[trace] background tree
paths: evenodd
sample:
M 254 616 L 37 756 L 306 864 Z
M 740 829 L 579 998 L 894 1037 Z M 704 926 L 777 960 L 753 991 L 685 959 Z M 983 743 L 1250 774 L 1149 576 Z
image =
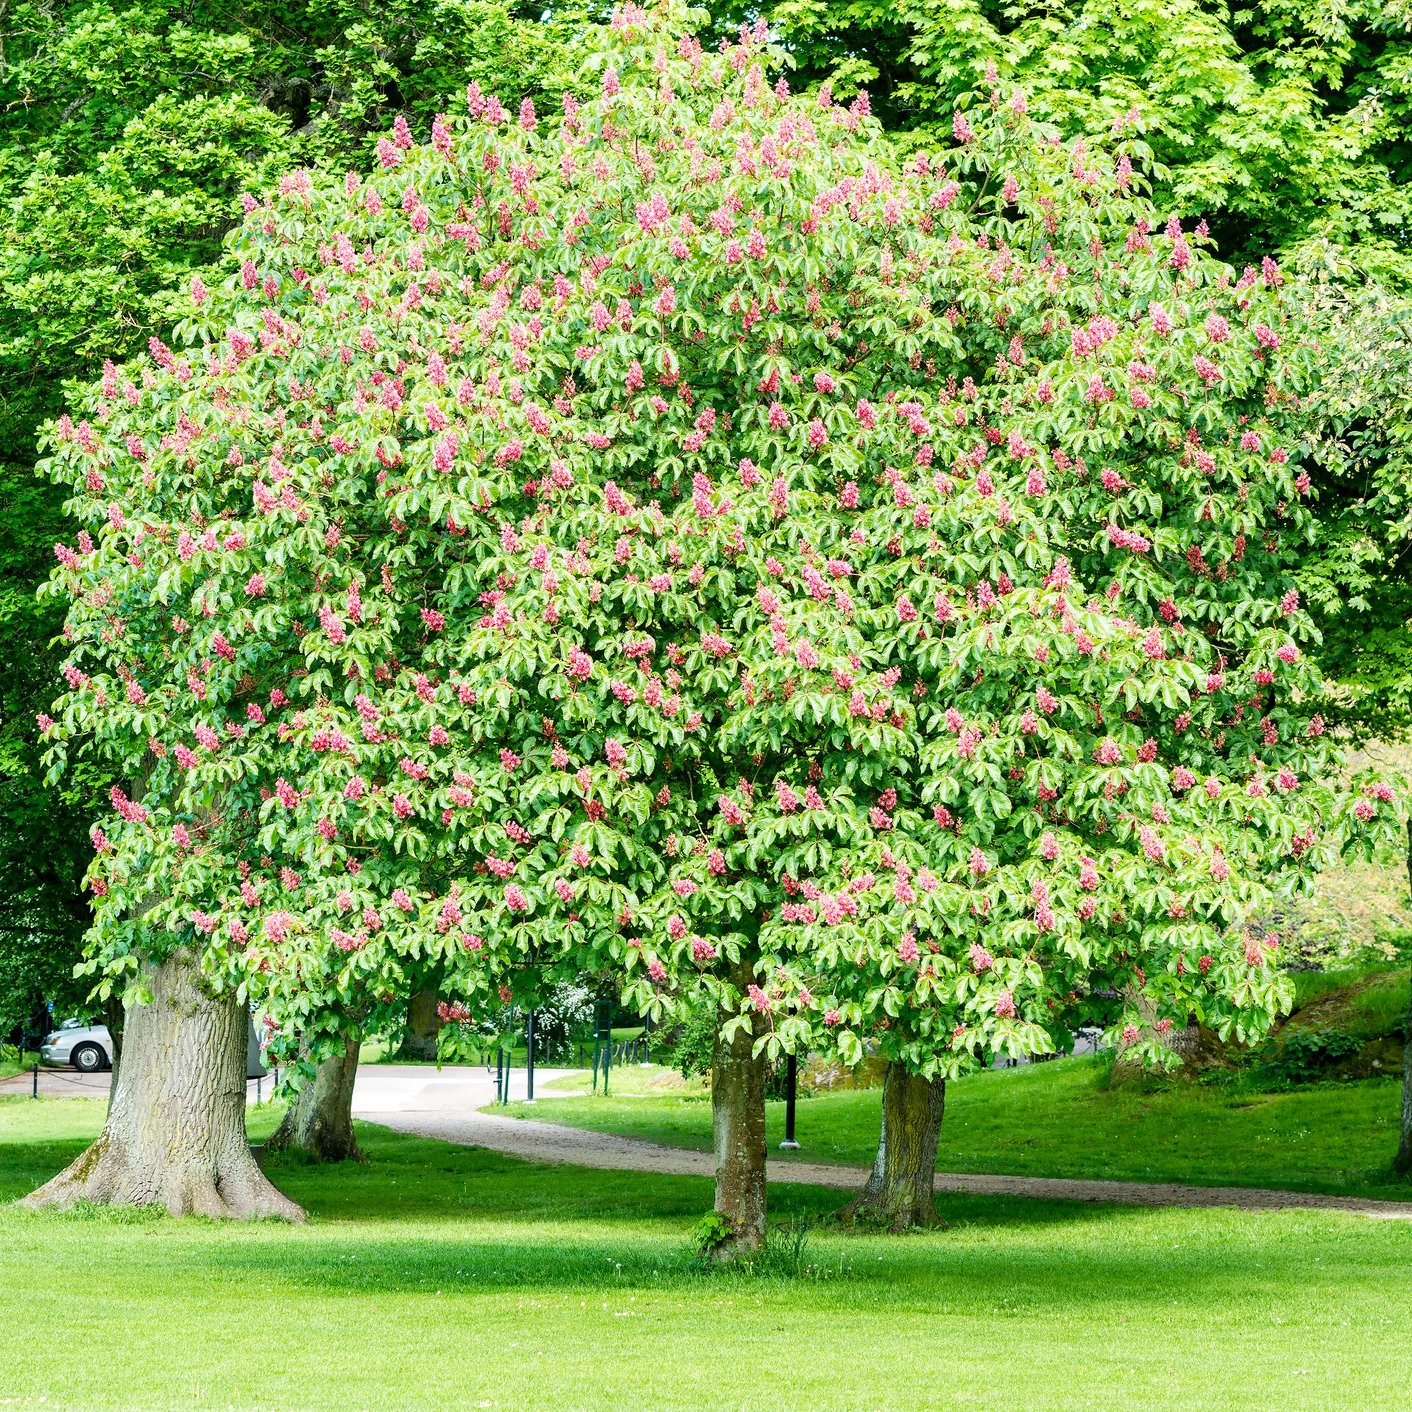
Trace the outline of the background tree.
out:
M 987 70 L 1024 87 L 1036 116 L 1099 140 L 1130 113 L 1162 180 L 1162 215 L 1209 223 L 1224 257 L 1238 263 L 1299 253 L 1340 278 L 1355 273 L 1404 287 L 1411 276 L 1408 126 L 1412 95 L 1407 76 L 1412 47 L 1412 7 L 1363 3 L 1331 8 L 1302 0 L 1235 11 L 1199 0 L 1074 0 L 1030 10 L 985 0 L 957 4 L 934 0 L 779 0 L 767 13 L 807 84 L 830 79 L 842 97 L 865 85 L 885 126 L 907 141 L 933 141 L 958 102 L 984 90 Z M 730 24 L 739 6 L 720 12 L 720 24 Z
M 1374 287 L 1350 291 L 1324 281 L 1310 290 L 1328 325 L 1327 346 L 1333 368 L 1316 403 L 1320 415 L 1314 447 L 1330 509 L 1318 549 L 1301 571 L 1324 632 L 1320 653 L 1337 685 L 1328 702 L 1328 713 L 1352 742 L 1366 748 L 1405 738 L 1412 723 L 1412 593 L 1408 580 L 1408 555 L 1412 545 L 1412 419 L 1405 392 L 1412 370 L 1412 305 L 1405 296 Z M 1398 1172 L 1412 1171 L 1412 1015 L 1408 1013 L 1399 1145 L 1393 1164 Z M 1412 886 L 1412 851 L 1407 852 L 1407 878 Z
M 278 1127 L 264 1145 L 267 1152 L 295 1151 L 321 1162 L 362 1160 L 352 1119 L 352 1103 L 358 1065 L 359 1040 L 355 1033 L 343 1036 L 342 1052 L 335 1052 L 317 1060 L 312 1075 L 306 1076 L 295 1094 Z
M 437 1059 L 439 1034 L 442 1022 L 438 1009 L 440 1002 L 440 974 L 434 973 L 415 982 L 407 1001 L 405 1020 L 400 1036 L 400 1043 L 397 1050 L 398 1057 L 420 1062 L 433 1062 Z
M 939 1220 L 933 1192 L 940 1132 L 945 1110 L 946 1078 L 940 1075 L 929 1078 L 910 1071 L 905 1063 L 892 1059 L 884 1071 L 880 1136 L 873 1168 L 859 1193 L 842 1209 L 841 1219 L 882 1226 L 896 1233 L 917 1226 L 934 1226 Z
M 1317 487 L 1326 506 L 1318 548 L 1301 568 L 1301 581 L 1322 628 L 1321 659 L 1340 688 L 1326 704 L 1326 715 L 1358 744 L 1404 735 L 1412 721 L 1412 634 L 1412 596 L 1407 569 L 1412 540 L 1412 418 L 1405 393 L 1412 370 L 1412 307 L 1407 297 L 1373 286 L 1351 290 L 1328 281 L 1306 285 L 1305 292 L 1327 328 L 1322 343 L 1332 371 L 1317 395 L 1314 452 L 1319 469 Z

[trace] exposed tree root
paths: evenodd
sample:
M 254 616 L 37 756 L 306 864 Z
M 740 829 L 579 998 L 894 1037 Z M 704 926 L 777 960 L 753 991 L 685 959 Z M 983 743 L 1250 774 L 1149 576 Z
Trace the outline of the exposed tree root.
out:
M 27 1206 L 67 1208 L 81 1202 L 108 1205 L 156 1206 L 180 1217 L 189 1214 L 238 1219 L 276 1217 L 295 1222 L 304 1220 L 302 1208 L 279 1192 L 260 1171 L 245 1135 L 246 1011 L 233 995 L 210 995 L 194 958 L 181 951 L 144 972 L 152 1001 L 128 1007 L 123 1062 L 115 1078 L 107 1120 L 101 1134 L 70 1166 L 24 1200 Z

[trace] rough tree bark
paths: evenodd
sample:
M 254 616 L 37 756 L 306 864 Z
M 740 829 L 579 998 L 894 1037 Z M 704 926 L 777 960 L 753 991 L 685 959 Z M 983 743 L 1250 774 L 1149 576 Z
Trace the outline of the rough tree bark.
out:
M 716 1035 L 711 1072 L 714 1150 L 716 1159 L 715 1211 L 727 1221 L 731 1234 L 714 1250 L 718 1259 L 727 1260 L 762 1247 L 765 1240 L 766 1194 L 766 1153 L 764 1095 L 766 1062 L 763 1055 L 757 1058 L 753 1053 L 755 1040 L 763 1031 L 763 1017 L 752 1012 L 752 1023 L 742 1026 L 729 1041 Z M 747 974 L 740 984 L 742 992 L 754 977 Z
M 842 1219 L 882 1226 L 897 1233 L 915 1226 L 933 1226 L 939 1223 L 933 1188 L 940 1128 L 944 1111 L 945 1079 L 929 1080 L 909 1072 L 902 1063 L 889 1062 L 884 1081 L 880 1143 L 872 1172 L 859 1195 L 840 1213 Z
M 1394 1170 L 1400 1175 L 1412 1174 L 1412 1002 L 1410 1002 L 1404 1038 L 1403 1081 L 1400 1121 L 1400 1137 L 1398 1150 L 1394 1160 Z M 1408 844 L 1406 861 L 1410 887 L 1412 885 L 1412 818 L 1408 818 L 1407 827 Z
M 117 997 L 111 997 L 103 1004 L 103 1018 L 112 1042 L 112 1060 L 109 1093 L 109 1107 L 116 1087 L 120 1071 L 125 1023 L 125 1011 Z
M 235 996 L 212 997 L 203 983 L 198 964 L 190 953 L 180 952 L 143 972 L 152 1000 L 127 1009 L 122 1060 L 113 1088 L 106 1124 L 97 1139 L 64 1171 L 26 1198 L 26 1205 L 67 1207 L 81 1201 L 115 1205 L 160 1205 L 174 1215 L 196 1214 L 247 1219 L 271 1216 L 302 1222 L 303 1210 L 274 1188 L 259 1170 L 247 1141 L 245 1127 L 247 1011 Z
M 300 1091 L 275 1132 L 265 1145 L 265 1152 L 296 1151 L 318 1162 L 364 1160 L 356 1142 L 351 1109 L 358 1059 L 359 1042 L 356 1036 L 348 1035 L 343 1054 L 335 1054 L 319 1062 L 314 1076 Z
M 437 1057 L 437 1044 L 441 1023 L 437 1008 L 439 999 L 438 986 L 430 985 L 413 992 L 409 1000 L 407 1021 L 398 1057 L 413 1060 L 434 1062 Z

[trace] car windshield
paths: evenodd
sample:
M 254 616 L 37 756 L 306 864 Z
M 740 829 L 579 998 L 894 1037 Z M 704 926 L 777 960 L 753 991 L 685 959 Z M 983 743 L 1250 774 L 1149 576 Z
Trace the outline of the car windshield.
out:
M 83 1021 L 75 1018 L 71 1018 L 62 1022 L 59 1028 L 62 1030 L 69 1030 L 82 1028 L 86 1027 Z

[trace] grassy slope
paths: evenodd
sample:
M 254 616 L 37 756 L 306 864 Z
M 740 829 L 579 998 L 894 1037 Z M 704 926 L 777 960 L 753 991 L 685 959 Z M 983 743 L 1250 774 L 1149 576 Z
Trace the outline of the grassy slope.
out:
M 1295 1012 L 1286 1023 L 1285 1030 L 1314 1029 L 1339 1030 L 1361 1039 L 1394 1037 L 1401 1043 L 1407 1016 L 1412 978 L 1405 967 L 1295 973 Z
M 397 1055 L 400 1041 L 384 1040 L 370 1040 L 360 1044 L 359 1061 L 363 1064 L 430 1064 L 434 1061 L 408 1060 Z M 442 1061 L 442 1067 L 461 1065 L 472 1067 L 494 1065 L 496 1052 L 493 1046 L 487 1045 L 475 1059 L 447 1059 Z M 520 1028 L 510 1049 L 512 1064 L 516 1067 L 524 1067 L 526 1053 L 524 1031 Z M 635 1027 L 614 1027 L 611 1032 L 614 1043 L 635 1040 L 644 1035 L 644 1027 L 640 1025 Z M 593 1046 L 591 1038 L 585 1038 L 575 1043 L 575 1049 L 582 1048 L 585 1063 L 590 1062 Z
M 1015 1070 L 977 1074 L 949 1086 L 938 1163 L 942 1170 L 1267 1186 L 1412 1198 L 1412 1184 L 1392 1182 L 1386 1168 L 1396 1147 L 1399 1086 L 1396 1080 L 1322 1084 L 1284 1093 L 1242 1093 L 1219 1085 L 1176 1086 L 1146 1093 L 1137 1087 L 1105 1088 L 1103 1061 L 1083 1057 Z M 621 1095 L 558 1099 L 531 1107 L 511 1104 L 510 1113 L 705 1150 L 710 1148 L 710 1104 L 704 1092 L 633 1097 L 624 1088 Z M 870 1164 L 877 1147 L 880 1097 L 877 1089 L 817 1096 L 800 1102 L 797 1111 L 798 1159 Z M 783 1135 L 783 1104 L 769 1104 L 767 1124 L 772 1149 Z
M 710 1199 L 705 1181 L 529 1167 L 488 1154 L 363 1128 L 368 1167 L 278 1170 L 277 1181 L 311 1210 L 307 1228 L 0 1210 L 0 1286 L 12 1292 L 11 1332 L 0 1347 L 0 1403 L 93 1408 L 551 1407 L 1076 1408 L 1133 1405 L 1212 1409 L 1270 1406 L 1349 1408 L 1401 1405 L 1412 1377 L 1412 1351 L 1398 1334 L 1412 1323 L 1412 1227 L 1329 1214 L 1135 1211 L 1000 1200 L 946 1199 L 950 1230 L 902 1240 L 816 1233 L 809 1254 L 834 1274 L 797 1281 L 700 1272 L 682 1256 L 689 1227 Z M 91 1099 L 0 1102 L 0 1200 L 17 1196 L 64 1161 L 98 1125 L 103 1108 Z M 785 1186 L 771 1196 L 777 1213 L 819 1213 L 833 1194 Z

